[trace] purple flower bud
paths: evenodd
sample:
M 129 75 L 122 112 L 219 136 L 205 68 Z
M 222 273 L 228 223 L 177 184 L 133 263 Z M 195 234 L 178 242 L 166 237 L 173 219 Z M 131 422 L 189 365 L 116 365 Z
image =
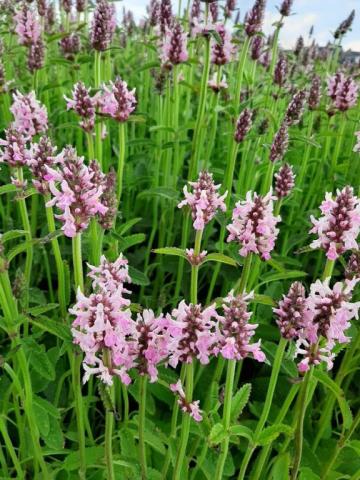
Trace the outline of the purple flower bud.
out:
M 360 251 L 357 251 L 352 253 L 348 260 L 345 270 L 345 276 L 347 279 L 360 278 Z
M 114 169 L 111 169 L 105 176 L 103 181 L 104 191 L 101 199 L 101 203 L 107 208 L 107 212 L 99 217 L 99 223 L 104 230 L 110 230 L 114 223 L 116 217 L 117 211 L 116 183 L 116 173 Z
M 343 36 L 350 30 L 354 20 L 355 16 L 355 10 L 352 10 L 348 17 L 342 22 L 341 23 L 337 29 L 334 34 L 334 38 L 337 39 Z
M 166 29 L 163 42 L 162 48 L 161 59 L 164 64 L 168 63 L 169 64 L 176 65 L 187 61 L 188 57 L 187 46 L 187 34 L 183 30 L 180 24 L 176 22 L 173 25 L 171 29 Z
M 291 8 L 293 3 L 293 0 L 283 0 L 279 10 L 281 15 L 287 17 L 285 16 L 290 16 L 291 12 Z
M 37 144 L 31 144 L 28 163 L 30 170 L 34 178 L 32 181 L 34 186 L 42 195 L 50 192 L 46 177 L 48 173 L 48 167 L 52 167 L 56 164 L 56 159 L 55 155 L 56 149 L 52 144 L 48 136 L 42 136 Z
M 295 45 L 294 52 L 295 56 L 298 57 L 299 57 L 304 48 L 304 40 L 302 36 L 299 36 L 297 40 Z
M 87 89 L 82 82 L 78 82 L 78 83 L 74 85 L 73 92 L 72 90 L 73 99 L 65 98 L 67 102 L 67 109 L 73 109 L 81 118 L 80 126 L 87 132 L 92 132 L 95 122 L 95 100 L 90 95 L 90 89 Z
M 72 4 L 72 0 L 61 0 L 61 6 L 65 13 L 69 14 L 71 12 Z
M 204 260 L 207 254 L 207 251 L 203 251 L 198 254 L 195 254 L 194 249 L 186 249 L 186 257 L 189 263 L 193 266 L 197 266 L 201 264 Z
M 37 8 L 38 14 L 40 17 L 44 17 L 46 14 L 47 7 L 46 4 L 46 0 L 37 0 Z
M 161 0 L 160 7 L 159 19 L 160 21 L 160 30 L 161 34 L 165 34 L 167 28 L 171 28 L 174 19 L 173 18 L 171 0 Z
M 308 101 L 308 105 L 310 110 L 316 110 L 318 107 L 320 102 L 321 94 L 321 80 L 319 76 L 315 75 L 312 79 L 311 88 L 310 86 Z
M 86 1 L 88 0 L 76 0 L 76 11 L 79 13 L 81 13 L 85 11 L 86 9 Z
M 270 156 L 270 161 L 275 162 L 281 160 L 284 156 L 288 148 L 289 138 L 287 122 L 283 122 L 275 136 L 271 147 Z
M 211 63 L 218 65 L 224 65 L 230 61 L 233 50 L 233 46 L 231 42 L 231 34 L 227 30 L 223 24 L 216 24 L 215 29 L 219 35 L 221 41 L 219 43 L 214 39 L 211 40 Z
M 75 55 L 80 52 L 80 39 L 79 35 L 73 32 L 63 37 L 59 42 L 59 46 L 62 54 L 67 60 L 71 60 L 72 62 L 75 58 Z
M 236 0 L 226 0 L 224 11 L 224 15 L 225 19 L 230 19 L 236 7 Z
M 45 53 L 45 49 L 44 44 L 41 38 L 40 37 L 38 41 L 37 42 L 32 44 L 29 48 L 28 53 L 28 67 L 30 72 L 33 73 L 37 70 L 40 70 L 44 65 Z
M 193 0 L 193 2 L 191 8 L 191 14 L 190 14 L 192 22 L 196 17 L 196 19 L 200 18 L 201 12 L 201 5 L 200 0 Z
M 289 126 L 295 125 L 295 124 L 299 123 L 303 113 L 307 95 L 306 89 L 297 92 L 294 95 L 288 106 L 285 116 L 284 122 Z
M 245 30 L 246 34 L 250 37 L 256 34 L 261 32 L 264 17 L 266 1 L 264 0 L 256 0 L 251 10 L 246 14 L 245 23 Z
M 252 118 L 253 114 L 251 110 L 247 108 L 245 108 L 241 113 L 237 121 L 236 126 L 234 137 L 235 142 L 240 143 L 242 142 L 251 128 L 252 124 Z
M 358 96 L 358 86 L 351 76 L 346 78 L 342 73 L 336 73 L 333 77 L 329 78 L 328 83 L 328 93 L 330 97 L 333 101 L 335 108 L 342 112 L 346 111 L 355 105 L 356 105 Z
M 26 139 L 23 133 L 17 128 L 11 125 L 8 129 L 5 130 L 5 139 L 0 139 L 0 146 L 4 147 L 0 151 L 0 162 L 3 162 L 14 168 L 21 167 L 27 164 L 28 158 L 28 153 L 26 149 Z
M 337 190 L 337 195 L 334 200 L 330 192 L 326 193 L 326 196 L 320 207 L 322 215 L 318 220 L 311 216 L 311 220 L 313 227 L 310 232 L 318 235 L 318 238 L 311 243 L 312 249 L 321 248 L 326 251 L 326 255 L 329 260 L 335 260 L 347 250 L 358 249 L 357 238 L 360 232 L 360 199 L 354 195 L 353 188 L 347 185 L 343 190 Z
M 109 48 L 110 44 L 112 40 L 116 25 L 115 16 L 115 9 L 114 4 L 110 4 L 107 0 L 98 0 L 95 11 L 93 15 L 91 30 L 91 35 L 90 39 L 92 47 L 96 50 L 103 51 Z
M 283 295 L 283 299 L 279 301 L 277 308 L 274 308 L 273 311 L 277 318 L 276 322 L 280 330 L 282 337 L 288 340 L 297 339 L 306 321 L 306 298 L 304 286 L 299 282 L 294 282 L 291 286 L 287 295 Z
M 54 4 L 52 3 L 50 4 L 49 4 L 46 10 L 45 23 L 45 30 L 48 34 L 52 32 L 52 29 L 55 24 L 55 11 Z
M 151 0 L 150 3 L 148 10 L 148 13 L 150 26 L 154 27 L 154 26 L 158 25 L 159 19 L 160 8 L 160 4 L 158 0 Z
M 215 0 L 214 2 L 210 3 L 209 8 L 213 24 L 214 23 L 216 23 L 218 19 L 218 4 Z
M 291 166 L 285 163 L 279 170 L 279 172 L 275 174 L 275 180 L 276 178 L 275 187 L 276 194 L 278 199 L 281 199 L 289 195 L 294 187 L 295 183 L 294 184 L 295 176 L 293 170 Z
M 253 37 L 251 44 L 251 56 L 252 60 L 256 61 L 257 60 L 260 58 L 262 52 L 263 42 L 263 37 L 260 35 L 256 35 L 258 36 Z
M 286 79 L 288 72 L 288 63 L 286 58 L 282 55 L 280 55 L 279 59 L 275 67 L 274 74 L 274 83 L 281 87 L 285 84 Z

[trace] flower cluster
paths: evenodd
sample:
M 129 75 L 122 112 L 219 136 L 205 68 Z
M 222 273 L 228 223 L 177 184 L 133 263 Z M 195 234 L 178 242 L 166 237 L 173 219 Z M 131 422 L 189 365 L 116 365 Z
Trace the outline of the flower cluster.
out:
M 79 35 L 73 32 L 67 35 L 66 35 L 60 39 L 59 43 L 59 47 L 62 54 L 67 60 L 74 60 L 76 54 L 79 53 L 81 45 L 80 43 L 80 39 Z
M 49 187 L 47 178 L 48 172 L 48 167 L 53 167 L 57 161 L 57 157 L 55 156 L 56 148 L 52 144 L 50 138 L 46 136 L 42 136 L 39 141 L 39 142 L 31 145 L 28 160 L 28 165 L 34 178 L 32 181 L 34 186 L 41 194 L 45 194 L 49 193 Z
M 256 360 L 261 362 L 265 361 L 265 356 L 261 349 L 261 340 L 255 343 L 251 343 L 251 339 L 254 335 L 258 325 L 249 323 L 252 313 L 247 311 L 248 305 L 248 301 L 253 298 L 253 294 L 242 294 L 234 296 L 233 290 L 224 298 L 224 302 L 222 306 L 224 314 L 219 320 L 217 330 L 217 342 L 213 352 L 216 354 L 220 353 L 225 359 L 242 360 L 250 355 Z
M 40 29 L 40 25 L 36 17 L 36 14 L 28 7 L 26 3 L 23 4 L 16 14 L 14 18 L 16 24 L 15 31 L 18 35 L 20 44 L 26 46 L 30 46 L 37 43 L 40 38 L 41 33 Z
M 116 25 L 115 12 L 115 8 L 114 4 L 110 3 L 106 0 L 98 0 L 96 6 L 92 21 L 91 32 L 90 39 L 92 48 L 99 51 L 103 51 L 109 48 L 115 29 Z
M 347 77 L 342 73 L 337 73 L 328 79 L 328 96 L 332 99 L 334 107 L 340 111 L 344 112 L 355 105 L 357 101 L 358 95 L 358 86 L 355 81 L 351 77 Z
M 119 77 L 114 82 L 110 82 L 109 86 L 105 85 L 102 86 L 102 90 L 97 100 L 99 105 L 100 111 L 103 114 L 111 117 L 119 122 L 123 122 L 127 121 L 130 115 L 135 109 L 136 106 L 135 89 L 130 91 L 127 86 L 127 83 Z
M 23 134 L 16 129 L 12 125 L 9 128 L 5 130 L 5 139 L 0 139 L 0 145 L 3 147 L 0 151 L 0 162 L 6 163 L 11 167 L 15 168 L 25 166 L 28 160 L 28 152 L 26 148 L 26 139 Z
M 270 259 L 270 254 L 274 247 L 279 230 L 275 226 L 280 220 L 280 216 L 274 216 L 273 209 L 273 201 L 275 198 L 270 191 L 267 195 L 261 196 L 256 193 L 248 192 L 245 201 L 239 201 L 233 211 L 231 224 L 226 227 L 229 232 L 227 242 L 234 241 L 239 243 L 241 247 L 238 254 L 245 257 L 251 253 L 259 254 L 265 260 Z
M 14 117 L 13 127 L 27 137 L 32 137 L 47 130 L 48 126 L 48 118 L 46 108 L 36 99 L 35 92 L 33 91 L 25 95 L 16 90 L 13 96 L 13 103 L 10 109 Z
M 245 30 L 246 34 L 250 37 L 257 34 L 261 32 L 262 24 L 264 19 L 265 7 L 265 0 L 256 0 L 251 10 L 246 14 L 245 23 Z
M 295 183 L 294 184 L 295 176 L 293 170 L 291 166 L 285 163 L 274 176 L 276 180 L 275 185 L 275 189 L 277 198 L 280 199 L 288 196 L 294 187 Z
M 202 421 L 202 417 L 199 405 L 199 401 L 188 402 L 186 399 L 185 393 L 182 386 L 181 380 L 177 380 L 179 381 L 175 384 L 170 384 L 170 389 L 173 393 L 178 394 L 179 398 L 178 399 L 178 403 L 180 406 L 182 411 L 189 414 L 194 420 L 198 422 Z
M 282 55 L 281 54 L 278 61 L 276 64 L 274 72 L 274 83 L 280 87 L 281 87 L 285 84 L 288 72 L 288 63 L 286 57 Z
M 216 24 L 215 29 L 218 34 L 220 38 L 220 42 L 218 42 L 214 39 L 212 39 L 211 52 L 211 62 L 216 65 L 224 65 L 230 61 L 232 54 L 233 50 L 233 46 L 231 42 L 231 36 L 224 24 Z
M 320 102 L 321 92 L 321 81 L 319 76 L 315 75 L 312 79 L 312 81 L 309 92 L 308 101 L 308 105 L 310 110 L 316 110 L 318 107 Z
M 302 358 L 298 365 L 299 372 L 305 372 L 313 365 L 318 365 L 324 361 L 327 365 L 328 370 L 332 368 L 335 355 L 333 349 L 337 343 L 345 343 L 349 341 L 346 332 L 350 326 L 350 320 L 358 317 L 358 311 L 360 307 L 360 302 L 351 303 L 352 292 L 359 279 L 346 280 L 342 282 L 337 282 L 331 289 L 330 284 L 330 277 L 322 282 L 318 280 L 310 286 L 310 294 L 306 296 L 304 287 L 298 281 L 292 284 L 289 291 L 273 310 L 277 318 L 277 322 L 282 336 L 288 340 L 296 340 L 296 351 L 295 356 L 301 356 Z
M 187 205 L 191 208 L 194 229 L 198 230 L 203 230 L 208 222 L 209 223 L 215 215 L 218 208 L 225 212 L 226 208 L 224 201 L 227 195 L 227 192 L 221 196 L 217 193 L 221 185 L 215 185 L 211 174 L 205 171 L 200 173 L 197 182 L 189 182 L 193 189 L 193 193 L 189 192 L 186 185 L 183 190 L 185 199 L 178 204 L 178 207 L 181 208 Z
M 37 70 L 41 69 L 44 65 L 45 53 L 45 47 L 43 42 L 41 38 L 36 42 L 30 46 L 29 45 L 28 54 L 28 59 L 27 59 L 29 71 L 33 73 Z
M 237 143 L 241 143 L 245 138 L 247 134 L 251 128 L 252 124 L 252 115 L 253 117 L 252 111 L 247 108 L 245 108 L 241 113 L 237 121 L 234 135 L 234 139 Z
M 80 121 L 80 125 L 86 132 L 90 132 L 94 129 L 95 119 L 95 99 L 90 96 L 90 89 L 87 89 L 82 82 L 77 82 L 74 86 L 72 93 L 73 98 L 71 99 L 64 97 L 67 103 L 67 109 L 72 109 L 83 119 Z
M 284 122 L 289 126 L 298 124 L 300 120 L 303 113 L 307 94 L 305 90 L 300 90 L 296 93 L 295 93 L 289 104 L 285 114 Z
M 343 36 L 350 30 L 354 20 L 355 16 L 355 10 L 352 10 L 349 15 L 345 20 L 341 22 L 339 26 L 334 33 L 334 38 L 337 39 Z
M 274 163 L 275 162 L 281 160 L 284 156 L 288 148 L 289 138 L 288 127 L 286 123 L 287 122 L 283 122 L 275 136 L 271 147 L 270 154 L 270 161 Z
M 56 206 L 64 213 L 56 216 L 62 221 L 63 225 L 62 229 L 67 237 L 74 237 L 77 233 L 86 229 L 92 217 L 97 214 L 104 215 L 107 211 L 107 207 L 101 203 L 101 198 L 103 191 L 103 185 L 95 183 L 93 180 L 94 173 L 85 165 L 83 157 L 77 156 L 76 151 L 71 147 L 66 147 L 57 157 L 58 165 L 59 169 L 47 168 L 48 172 L 46 178 L 49 182 L 49 187 L 53 197 L 47 204 L 49 206 Z M 57 188 L 56 182 L 59 182 L 60 189 Z
M 283 0 L 283 1 L 279 9 L 280 14 L 283 16 L 290 16 L 291 12 L 291 8 L 293 3 L 293 0 Z
M 311 243 L 311 248 L 321 248 L 325 250 L 328 259 L 335 260 L 347 250 L 358 249 L 357 238 L 360 232 L 360 199 L 353 194 L 353 189 L 348 186 L 341 190 L 337 190 L 337 196 L 333 199 L 331 193 L 326 193 L 326 196 L 320 207 L 322 215 L 318 220 L 311 216 L 311 221 L 314 227 L 309 231 L 318 235 L 318 238 Z
M 187 42 L 187 34 L 183 30 L 180 24 L 177 22 L 170 28 L 172 29 L 167 28 L 165 32 L 162 48 L 161 59 L 164 64 L 176 65 L 187 61 L 188 57 L 188 54 L 186 46 Z

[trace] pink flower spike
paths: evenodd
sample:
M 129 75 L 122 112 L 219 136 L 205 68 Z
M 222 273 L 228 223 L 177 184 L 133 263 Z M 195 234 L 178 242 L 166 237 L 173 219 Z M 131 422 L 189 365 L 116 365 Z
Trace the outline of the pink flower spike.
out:
M 114 119 L 119 122 L 123 122 L 127 121 L 130 115 L 135 109 L 137 102 L 135 96 L 135 89 L 130 91 L 127 86 L 127 83 L 118 77 L 114 83 L 110 82 L 109 86 L 104 84 L 100 93 L 97 98 L 97 102 L 101 113 Z
M 170 384 L 170 390 L 179 396 L 178 400 L 178 404 L 179 404 L 182 411 L 189 414 L 196 422 L 202 421 L 202 416 L 201 411 L 199 405 L 199 401 L 187 402 L 180 378 L 176 384 Z
M 14 116 L 14 120 L 13 124 L 14 128 L 18 130 L 25 136 L 32 137 L 37 134 L 46 132 L 48 125 L 48 118 L 46 108 L 36 99 L 35 92 L 33 91 L 25 95 L 17 91 L 13 95 L 13 103 L 10 110 Z

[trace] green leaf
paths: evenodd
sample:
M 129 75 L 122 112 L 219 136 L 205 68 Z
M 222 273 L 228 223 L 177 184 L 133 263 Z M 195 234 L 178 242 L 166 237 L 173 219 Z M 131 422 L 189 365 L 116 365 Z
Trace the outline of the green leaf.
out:
M 47 400 L 39 396 L 34 394 L 33 399 L 34 406 L 35 404 L 49 415 L 55 418 L 59 419 L 60 417 L 60 413 L 56 407 L 51 403 Z
M 45 437 L 44 438 L 46 445 L 51 448 L 58 449 L 62 449 L 64 446 L 64 439 L 62 431 L 60 425 L 59 421 L 56 418 L 49 416 L 50 428 L 49 434 Z
M 139 234 L 128 235 L 130 236 L 120 238 L 119 241 L 119 250 L 123 252 L 124 251 L 131 247 L 144 242 L 146 238 L 146 235 L 142 233 L 137 233 Z
M 50 424 L 49 417 L 46 411 L 42 407 L 42 406 L 35 402 L 33 402 L 33 414 L 34 412 L 35 421 L 39 429 L 39 431 L 42 437 L 45 438 L 49 435 L 50 431 Z
M 10 230 L 1 235 L 0 238 L 1 243 L 3 244 L 8 241 L 13 240 L 22 236 L 26 235 L 28 233 L 24 230 Z
M 289 453 L 283 453 L 278 456 L 275 460 L 273 467 L 271 471 L 271 479 L 274 480 L 289 480 L 290 461 L 290 457 Z
M 167 199 L 168 200 L 175 201 L 173 202 L 178 201 L 179 195 L 178 191 L 171 188 L 165 187 L 158 187 L 150 189 L 140 193 L 137 198 L 140 198 L 148 196 L 155 196 Z
M 311 468 L 307 467 L 301 467 L 299 476 L 299 480 L 320 480 L 320 476 L 319 476 L 312 471 Z
M 275 302 L 270 296 L 266 295 L 260 294 L 255 294 L 253 299 L 251 301 L 258 304 L 265 305 L 273 307 L 277 304 Z
M 132 280 L 132 283 L 136 285 L 145 286 L 149 285 L 150 281 L 148 277 L 142 272 L 138 270 L 131 266 L 129 266 L 129 274 Z
M 41 376 L 47 380 L 54 381 L 56 377 L 55 370 L 47 355 L 45 351 L 38 349 L 40 350 L 31 350 L 30 356 L 29 363 L 34 370 Z
M 221 253 L 209 253 L 205 258 L 202 263 L 207 263 L 205 262 L 213 261 L 218 263 L 222 263 L 236 267 L 238 265 L 236 261 L 230 257 L 225 255 Z
M 249 383 L 242 386 L 238 392 L 233 396 L 231 404 L 231 421 L 234 422 L 241 414 L 248 402 L 250 397 L 252 387 Z
M 231 426 L 229 431 L 231 436 L 236 436 L 248 438 L 249 442 L 253 442 L 253 433 L 251 429 L 245 426 L 241 425 L 234 425 L 232 426 Z
M 348 429 L 352 424 L 353 418 L 351 410 L 344 396 L 344 392 L 327 374 L 322 371 L 318 369 L 314 369 L 314 377 L 320 382 L 334 394 L 337 400 L 343 419 L 344 428 Z
M 8 193 L 16 192 L 17 188 L 15 185 L 11 184 L 7 184 L 7 185 L 0 186 L 0 195 Z
M 45 331 L 59 338 L 64 341 L 72 342 L 72 336 L 70 330 L 70 328 L 60 323 L 50 319 L 46 317 L 40 317 L 34 318 L 30 317 L 30 322 Z
M 275 440 L 280 434 L 284 434 L 288 436 L 293 436 L 293 430 L 290 426 L 283 424 L 277 424 L 266 428 L 262 431 L 257 439 L 255 439 L 256 443 L 261 446 L 265 446 L 269 444 Z
M 119 227 L 118 232 L 121 235 L 123 235 L 135 225 L 141 221 L 142 219 L 141 217 L 137 217 L 126 222 Z
M 42 306 L 38 306 L 27 309 L 26 312 L 29 315 L 36 317 L 54 309 L 55 309 L 59 306 L 58 305 L 57 303 L 49 303 L 49 304 Z
M 209 439 L 210 443 L 215 445 L 221 443 L 228 435 L 222 423 L 216 423 L 212 428 L 209 435 Z
M 104 447 L 100 446 L 94 447 L 89 447 L 85 449 L 85 456 L 87 465 L 95 464 L 100 463 L 104 456 Z M 63 463 L 63 468 L 68 471 L 78 470 L 80 466 L 80 462 L 79 451 L 74 452 L 69 454 L 66 458 Z
M 184 250 L 179 248 L 171 247 L 165 247 L 161 248 L 155 249 L 154 248 L 153 253 L 160 254 L 178 256 L 184 258 L 186 258 L 186 254 Z
M 287 271 L 275 273 L 271 273 L 263 275 L 263 281 L 258 284 L 256 288 L 257 290 L 261 286 L 266 284 L 269 283 L 281 280 L 300 278 L 307 276 L 307 273 L 303 271 L 293 270 L 291 271 Z

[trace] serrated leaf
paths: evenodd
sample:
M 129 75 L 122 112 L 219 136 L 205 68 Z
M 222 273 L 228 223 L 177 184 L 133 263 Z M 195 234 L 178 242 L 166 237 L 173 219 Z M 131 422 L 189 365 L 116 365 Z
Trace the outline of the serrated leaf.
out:
M 150 281 L 148 277 L 142 272 L 131 266 L 129 266 L 129 274 L 132 280 L 132 283 L 136 285 L 145 286 L 149 285 Z
M 178 191 L 167 187 L 158 187 L 150 189 L 149 189 L 140 193 L 138 196 L 138 198 L 149 196 L 155 196 L 167 199 L 168 200 L 174 201 L 178 201 L 179 195 Z
M 154 248 L 153 253 L 167 255 L 180 256 L 178 257 L 186 258 L 186 254 L 185 251 L 179 248 L 171 247 L 165 247 L 161 248 L 155 249 Z
M 72 341 L 72 336 L 69 327 L 68 327 L 50 319 L 49 318 L 41 317 L 34 318 L 30 317 L 30 322 L 45 331 L 65 341 Z
M 274 480 L 288 480 L 289 478 L 290 462 L 290 457 L 289 453 L 284 453 L 280 455 L 275 459 L 273 467 L 271 471 L 271 479 Z
M 266 428 L 261 432 L 257 439 L 255 439 L 256 443 L 261 446 L 265 446 L 273 442 L 280 434 L 284 434 L 288 436 L 293 435 L 293 430 L 290 426 L 283 424 L 277 424 Z
M 55 370 L 46 353 L 42 350 L 31 350 L 30 355 L 29 363 L 34 370 L 40 375 L 44 378 L 50 381 L 54 381 L 56 377 Z
M 51 448 L 58 449 L 62 449 L 64 446 L 64 439 L 62 431 L 60 425 L 59 421 L 56 418 L 49 416 L 50 428 L 49 434 L 45 437 L 44 438 L 46 445 Z
M 33 414 L 34 412 L 35 421 L 39 429 L 39 431 L 42 437 L 45 438 L 49 435 L 50 431 L 50 424 L 49 417 L 46 411 L 42 407 L 42 406 L 35 402 L 33 402 Z
M 128 235 L 130 236 L 120 238 L 118 241 L 119 245 L 119 250 L 123 252 L 129 248 L 130 248 L 136 245 L 144 242 L 146 238 L 146 235 L 142 233 L 137 233 L 139 234 Z
M 222 263 L 236 267 L 238 265 L 236 261 L 230 257 L 221 253 L 209 253 L 205 258 L 202 263 L 207 263 L 205 262 L 213 261 L 218 263 Z
M 253 442 L 253 433 L 251 429 L 245 426 L 241 425 L 235 425 L 231 426 L 229 431 L 231 436 L 238 436 L 248 438 L 249 442 Z
M 343 390 L 325 373 L 315 368 L 313 374 L 315 378 L 319 381 L 334 394 L 337 400 L 343 419 L 344 428 L 348 429 L 352 424 L 353 418 L 351 410 L 345 398 Z
M 39 396 L 34 394 L 33 401 L 34 405 L 36 404 L 38 407 L 43 409 L 46 413 L 55 418 L 60 418 L 60 413 L 56 407 L 51 403 L 47 400 Z
M 250 397 L 252 387 L 249 383 L 242 386 L 238 392 L 233 396 L 231 404 L 231 421 L 234 422 L 241 414 L 248 402 Z
M 36 317 L 54 309 L 55 309 L 59 306 L 58 305 L 57 303 L 49 303 L 49 304 L 42 306 L 38 306 L 27 309 L 26 312 L 29 315 Z
M 99 463 L 104 457 L 104 447 L 100 446 L 94 447 L 89 447 L 85 449 L 85 453 L 86 463 L 89 465 Z M 68 471 L 78 470 L 80 466 L 80 460 L 79 453 L 80 452 L 76 451 L 69 454 L 66 458 L 63 463 L 63 468 Z
M 209 439 L 210 443 L 215 445 L 221 443 L 228 435 L 222 423 L 216 423 L 212 428 L 209 435 Z

